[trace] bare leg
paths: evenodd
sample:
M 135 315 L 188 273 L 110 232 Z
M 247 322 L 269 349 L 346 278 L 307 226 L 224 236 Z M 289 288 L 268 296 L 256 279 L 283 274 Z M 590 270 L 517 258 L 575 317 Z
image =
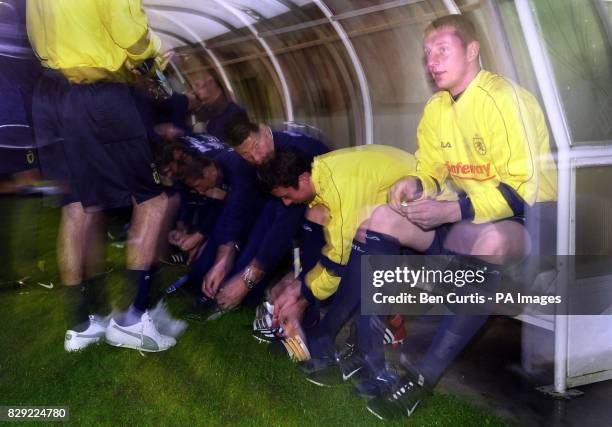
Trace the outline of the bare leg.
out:
M 148 270 L 153 262 L 158 245 L 158 241 L 161 227 L 168 204 L 168 198 L 165 194 L 161 194 L 153 198 L 139 204 L 135 204 L 130 229 L 128 236 L 127 251 L 127 268 L 131 270 Z
M 423 252 L 429 248 L 434 238 L 434 230 L 426 231 L 415 225 L 392 209 L 387 205 L 383 205 L 376 208 L 370 219 L 365 222 L 360 228 L 357 239 L 363 242 L 363 229 L 381 233 L 396 238 L 402 246 L 409 247 L 418 251 Z
M 104 271 L 105 255 L 105 241 L 106 219 L 103 211 L 87 213 L 84 228 L 84 235 L 82 249 L 84 256 L 84 278 L 87 279 L 99 275 Z
M 83 208 L 82 204 L 77 202 L 66 205 L 62 208 L 62 212 L 58 237 L 58 263 L 61 281 L 65 285 L 70 286 L 74 286 L 82 283 L 83 278 L 84 256 L 84 247 L 83 243 L 85 236 L 85 226 L 88 214 Z
M 505 220 L 494 223 L 476 224 L 465 221 L 453 225 L 444 243 L 445 248 L 457 253 L 480 256 L 487 256 L 487 261 L 497 264 L 504 264 L 510 261 L 518 261 L 530 252 L 531 241 L 526 229 L 523 225 L 514 221 Z
M 58 238 L 58 263 L 61 279 L 64 285 L 63 291 L 65 320 L 71 333 L 67 335 L 65 342 L 65 349 L 70 351 L 82 348 L 83 343 L 73 339 L 73 334 L 85 331 L 90 325 L 88 317 L 94 308 L 87 296 L 87 292 L 84 280 L 86 259 L 99 256 L 99 250 L 94 247 L 88 247 L 88 238 L 96 228 L 97 220 L 102 214 L 86 212 L 80 203 L 73 203 L 63 207 Z
M 151 281 L 151 269 L 156 253 L 160 231 L 168 201 L 166 194 L 162 194 L 139 204 L 134 204 L 131 224 L 128 236 L 127 248 L 126 277 L 128 285 L 125 289 L 125 296 L 132 302 L 126 314 L 120 322 L 127 326 L 137 323 L 148 307 Z M 135 295 L 131 292 L 136 291 Z
M 178 193 L 168 198 L 167 206 L 164 212 L 160 228 L 156 252 L 155 257 L 158 259 L 163 258 L 167 258 L 169 245 L 168 240 L 168 235 L 173 228 L 180 203 L 180 197 Z
M 495 256 L 496 263 L 503 264 L 507 258 L 520 258 L 529 252 L 531 245 L 529 236 L 524 226 L 514 221 L 506 220 L 493 223 L 476 224 L 466 221 L 460 222 L 453 225 L 444 243 L 445 248 L 457 253 L 470 255 Z M 364 229 L 374 231 L 397 238 L 401 245 L 423 252 L 431 245 L 435 231 L 422 229 L 385 205 L 377 208 L 369 220 L 363 224 L 358 235 L 358 240 L 363 241 L 360 237 Z

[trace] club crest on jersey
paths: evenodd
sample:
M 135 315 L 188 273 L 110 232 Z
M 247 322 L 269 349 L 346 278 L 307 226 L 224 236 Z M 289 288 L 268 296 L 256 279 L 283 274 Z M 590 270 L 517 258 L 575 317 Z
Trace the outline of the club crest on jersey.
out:
M 28 150 L 26 154 L 26 160 L 28 164 L 33 164 L 34 162 L 34 153 L 32 150 Z
M 452 148 L 452 147 L 451 143 L 447 141 L 448 142 L 441 141 L 440 143 L 440 147 L 443 148 Z
M 473 139 L 473 144 L 475 149 L 480 155 L 484 155 L 487 153 L 486 146 L 485 146 L 483 138 L 477 135 L 475 135 Z

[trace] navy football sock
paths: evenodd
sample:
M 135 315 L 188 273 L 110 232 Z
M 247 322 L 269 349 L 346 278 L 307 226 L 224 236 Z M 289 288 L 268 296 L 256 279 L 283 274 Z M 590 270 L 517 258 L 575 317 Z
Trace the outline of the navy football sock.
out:
M 301 266 L 303 272 L 307 272 L 315 266 L 321 255 L 321 250 L 325 244 L 325 240 L 322 226 L 321 225 L 305 219 L 302 225 L 300 236 L 301 236 Z
M 419 365 L 419 370 L 429 385 L 434 386 L 448 367 L 486 322 L 489 316 L 488 307 L 480 308 L 466 306 L 457 310 L 458 314 L 444 316 L 426 353 Z M 501 278 L 500 265 L 495 265 L 471 256 L 455 256 L 446 269 L 478 269 L 486 271 L 486 283 L 487 291 L 494 292 L 500 284 Z M 470 292 L 463 288 L 456 293 Z
M 141 317 L 144 312 L 148 308 L 151 279 L 150 270 L 133 270 L 127 269 L 125 273 L 126 283 L 124 288 L 126 299 L 131 299 L 129 295 L 134 295 L 134 290 L 136 290 L 135 295 L 132 303 L 122 316 L 115 319 L 121 326 L 129 326 L 139 322 Z
M 462 351 L 472 338 L 484 324 L 489 317 L 485 315 L 451 315 L 445 316 L 426 354 L 421 361 L 419 365 L 419 371 L 424 377 L 427 384 L 434 387 L 444 372 L 457 356 Z
M 111 307 L 108 298 L 105 287 L 105 274 L 99 274 L 84 281 L 83 285 L 85 289 L 85 295 L 89 309 L 89 312 L 104 317 L 108 315 L 111 311 Z
M 368 366 L 372 373 L 379 372 L 385 368 L 385 362 L 383 341 L 386 324 L 384 316 L 367 316 L 363 315 L 359 317 L 357 325 L 357 337 L 359 346 L 361 351 L 365 356 Z M 365 235 L 364 255 L 399 255 L 401 251 L 401 246 L 398 240 L 392 236 L 377 232 L 368 230 Z M 357 287 L 356 292 L 360 294 L 361 290 L 360 283 L 361 276 L 360 263 L 355 267 L 360 270 L 355 272 L 352 279 Z M 370 260 L 371 263 L 376 260 Z
M 360 297 L 360 256 L 364 251 L 362 243 L 353 239 L 351 254 L 337 290 L 333 296 L 327 312 L 320 322 L 307 330 L 306 331 L 309 350 L 313 357 L 319 357 L 334 352 L 333 342 L 336 336 L 340 330 L 351 317 L 359 307 Z
M 340 284 L 327 313 L 320 323 L 308 331 L 309 350 L 317 357 L 334 349 L 329 347 L 340 330 L 351 317 L 359 308 L 361 297 L 361 256 L 373 254 L 399 254 L 400 248 L 399 242 L 393 237 L 380 233 L 367 231 L 365 243 L 353 240 L 350 258 L 342 276 Z M 367 330 L 361 327 L 362 333 L 368 335 L 362 339 L 358 337 L 359 342 L 368 342 L 367 348 L 362 348 L 363 353 L 372 352 L 371 357 L 378 359 L 378 354 L 382 349 L 382 332 L 378 345 L 370 344 L 377 340 L 378 333 Z
M 128 285 L 137 288 L 136 296 L 132 305 L 139 311 L 144 312 L 148 307 L 151 279 L 151 275 L 150 270 L 126 270 L 126 276 Z
M 361 315 L 357 321 L 357 336 L 359 348 L 365 357 L 367 365 L 371 373 L 376 374 L 385 369 L 385 359 L 383 343 L 384 333 L 386 326 L 386 320 L 385 316 L 369 315 L 371 316 Z
M 365 253 L 362 255 L 374 255 L 378 254 L 393 255 L 399 255 L 401 251 L 401 246 L 398 240 L 392 236 L 374 231 L 368 230 L 365 234 Z
M 85 287 L 81 284 L 71 286 L 64 286 L 63 289 L 64 316 L 68 329 L 78 332 L 83 332 L 89 327 L 89 313 L 87 301 L 85 295 Z

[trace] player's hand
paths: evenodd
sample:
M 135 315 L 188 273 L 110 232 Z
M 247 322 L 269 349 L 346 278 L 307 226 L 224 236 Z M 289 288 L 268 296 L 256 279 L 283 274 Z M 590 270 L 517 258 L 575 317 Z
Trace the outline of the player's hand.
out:
M 203 234 L 199 232 L 197 232 L 190 234 L 186 235 L 180 240 L 179 245 L 180 249 L 186 252 L 190 251 L 196 247 L 202 244 L 205 238 Z
M 227 311 L 231 310 L 239 305 L 248 293 L 248 289 L 245 284 L 240 274 L 237 274 L 227 282 L 223 286 L 216 296 L 216 300 L 223 310 Z
M 168 235 L 168 242 L 173 245 L 181 247 L 180 246 L 181 242 L 186 234 L 182 231 L 177 229 L 173 230 L 171 230 Z
M 139 62 L 133 62 L 127 59 L 124 63 L 124 65 L 129 71 L 138 76 L 143 76 L 148 75 L 155 66 L 157 66 L 155 58 L 151 57 Z
M 440 201 L 425 199 L 407 203 L 402 208 L 403 215 L 414 224 L 426 230 L 434 228 L 446 223 L 453 223 L 461 220 L 461 212 L 458 202 Z
M 289 285 L 285 287 L 281 294 L 274 300 L 273 326 L 275 327 L 282 323 L 284 317 L 286 317 L 286 310 L 290 310 L 290 307 L 297 303 L 301 296 L 301 285 L 299 279 L 294 279 Z
M 301 325 L 304 314 L 307 307 L 308 303 L 302 296 L 290 305 L 285 305 L 279 313 L 279 324 L 282 325 L 286 335 L 288 336 L 303 335 L 301 331 Z
M 388 202 L 390 207 L 397 212 L 403 215 L 403 208 L 406 204 L 408 202 L 416 200 L 421 197 L 422 192 L 419 179 L 415 177 L 406 177 L 396 182 L 389 191 L 388 198 Z
M 175 56 L 176 52 L 172 50 L 168 50 L 170 51 L 165 52 L 162 56 L 156 59 L 158 66 L 161 71 L 165 71 L 168 65 L 173 58 Z
M 215 298 L 219 289 L 229 270 L 229 268 L 222 262 L 220 263 L 216 263 L 209 271 L 206 275 L 203 282 L 202 289 L 203 293 L 210 298 Z
M 271 288 L 270 293 L 270 302 L 274 305 L 276 300 L 284 293 L 285 289 L 293 283 L 295 279 L 293 272 L 289 272 L 275 285 Z
M 234 244 L 232 242 L 219 246 L 215 263 L 205 276 L 202 285 L 202 292 L 210 298 L 215 298 L 221 284 L 222 284 L 233 265 L 234 253 Z

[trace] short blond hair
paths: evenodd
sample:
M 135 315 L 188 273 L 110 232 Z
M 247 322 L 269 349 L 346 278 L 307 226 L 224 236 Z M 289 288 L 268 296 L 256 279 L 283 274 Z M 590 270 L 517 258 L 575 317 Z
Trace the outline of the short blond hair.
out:
M 463 15 L 457 14 L 453 14 L 440 17 L 436 19 L 427 26 L 424 32 L 425 36 L 436 30 L 443 28 L 452 28 L 456 34 L 465 46 L 474 41 L 479 42 L 478 38 L 476 34 L 476 30 L 474 25 L 468 18 Z

